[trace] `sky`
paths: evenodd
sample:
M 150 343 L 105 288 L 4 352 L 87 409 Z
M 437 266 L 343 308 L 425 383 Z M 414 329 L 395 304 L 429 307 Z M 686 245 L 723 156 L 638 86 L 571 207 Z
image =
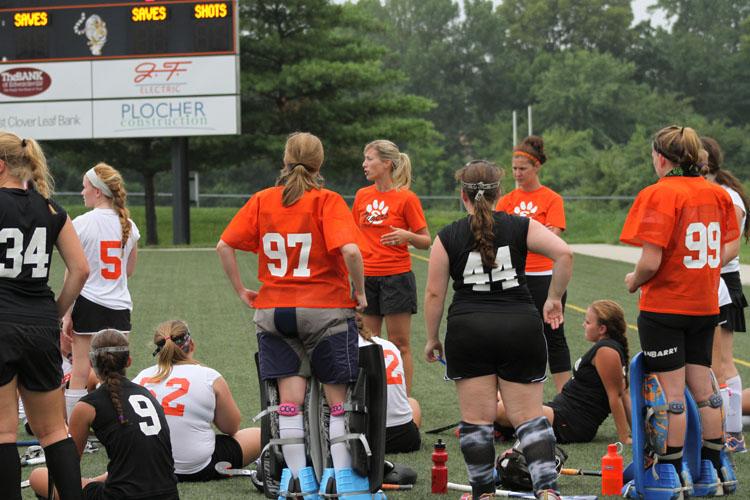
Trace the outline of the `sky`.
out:
M 651 24 L 655 26 L 665 26 L 668 24 L 666 19 L 662 13 L 658 12 L 652 15 L 647 12 L 647 7 L 656 3 L 656 0 L 634 0 L 631 2 L 634 16 L 634 22 L 637 23 L 643 20 L 650 20 Z

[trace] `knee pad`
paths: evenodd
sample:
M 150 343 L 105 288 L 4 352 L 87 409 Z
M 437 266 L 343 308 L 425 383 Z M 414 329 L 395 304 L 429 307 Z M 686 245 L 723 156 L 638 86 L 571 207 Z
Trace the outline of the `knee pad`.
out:
M 671 401 L 667 403 L 669 404 L 667 409 L 669 413 L 676 414 L 681 414 L 685 412 L 685 403 L 684 403 L 680 401 Z
M 714 392 L 716 393 L 711 394 L 707 400 L 701 401 L 696 403 L 699 408 L 709 407 L 715 409 L 722 408 L 723 404 L 723 399 L 720 393 Z

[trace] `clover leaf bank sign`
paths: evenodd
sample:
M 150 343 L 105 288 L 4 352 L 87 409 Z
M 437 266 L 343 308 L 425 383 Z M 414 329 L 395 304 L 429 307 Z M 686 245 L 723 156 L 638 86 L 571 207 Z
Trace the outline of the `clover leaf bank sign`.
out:
M 236 10 L 236 1 L 209 2 L 154 0 L 145 7 L 139 2 L 109 3 L 81 0 L 66 5 L 60 0 L 39 0 L 31 8 L 19 1 L 17 7 L 0 8 L 0 128 L 40 140 L 66 139 L 155 137 L 238 134 L 240 130 L 239 67 Z

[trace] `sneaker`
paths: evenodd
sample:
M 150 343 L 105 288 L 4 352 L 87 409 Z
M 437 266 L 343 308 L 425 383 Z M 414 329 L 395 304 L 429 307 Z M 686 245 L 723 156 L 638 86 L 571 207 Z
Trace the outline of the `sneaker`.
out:
M 745 443 L 744 435 L 740 432 L 738 433 L 727 433 L 725 442 L 726 450 L 731 453 L 746 453 L 747 449 Z
M 562 500 L 562 496 L 558 491 L 551 489 L 547 489 L 545 490 L 541 490 L 536 493 L 536 500 Z
M 21 466 L 34 465 L 44 464 L 46 462 L 45 457 L 44 451 L 42 447 L 38 445 L 34 445 L 28 447 L 20 459 Z
M 86 444 L 84 448 L 83 453 L 94 453 L 100 450 L 100 445 L 95 442 L 91 440 L 87 440 Z
M 724 495 L 734 494 L 736 490 L 738 482 L 734 470 L 734 468 L 728 456 L 725 452 L 721 452 L 721 469 L 717 471 L 723 492 Z

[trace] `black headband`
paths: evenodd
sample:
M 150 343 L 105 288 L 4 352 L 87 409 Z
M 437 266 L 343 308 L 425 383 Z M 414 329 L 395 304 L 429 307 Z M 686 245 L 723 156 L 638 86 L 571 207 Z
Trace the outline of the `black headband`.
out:
M 188 330 L 183 336 L 175 338 L 169 337 L 165 337 L 155 343 L 156 348 L 152 354 L 152 356 L 156 356 L 164 347 L 167 339 L 172 340 L 183 352 L 187 353 L 187 349 L 186 349 L 191 338 Z

